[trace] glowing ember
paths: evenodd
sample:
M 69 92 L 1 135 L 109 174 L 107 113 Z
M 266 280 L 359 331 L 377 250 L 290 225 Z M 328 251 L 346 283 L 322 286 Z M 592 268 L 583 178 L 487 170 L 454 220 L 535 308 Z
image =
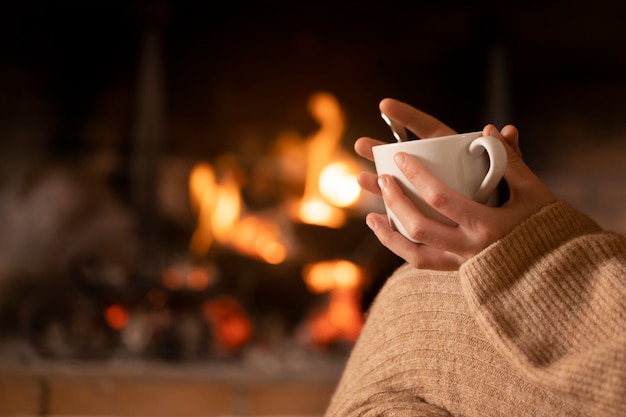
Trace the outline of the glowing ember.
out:
M 335 288 L 354 288 L 360 285 L 361 281 L 361 271 L 359 267 L 353 263 L 346 260 L 329 260 L 306 265 L 303 270 L 304 281 L 311 292 L 316 293 L 322 293 L 327 292 Z
M 357 292 L 354 288 L 347 289 L 335 289 L 331 291 L 330 299 L 330 303 L 325 311 L 311 319 L 310 326 L 310 331 L 312 339 L 316 342 L 322 344 L 328 344 L 341 339 L 352 342 L 356 342 L 363 324 L 363 318 L 359 308 L 359 300 Z
M 363 324 L 363 319 L 359 302 L 359 289 L 362 279 L 362 271 L 358 266 L 346 260 L 331 260 L 306 265 L 303 271 L 303 277 L 308 288 L 315 293 L 321 293 L 330 291 L 330 301 L 326 309 L 312 318 L 309 323 L 309 330 L 312 338 L 316 343 L 327 344 L 340 339 L 353 342 L 357 339 Z
M 124 328 L 128 322 L 129 318 L 129 314 L 127 309 L 123 306 L 118 304 L 114 304 L 106 308 L 104 313 L 105 319 L 107 323 L 112 329 L 116 330 L 120 330 Z
M 194 291 L 202 291 L 210 285 L 212 280 L 207 270 L 203 268 L 199 267 L 195 267 L 190 270 L 186 277 L 187 287 Z
M 204 302 L 202 310 L 205 320 L 211 324 L 213 329 L 217 344 L 220 349 L 224 349 L 227 353 L 235 351 L 241 348 L 248 342 L 252 335 L 252 325 L 243 308 L 236 300 L 231 297 L 226 295 L 222 295 L 212 300 Z
M 216 282 L 215 269 L 208 266 L 190 266 L 181 265 L 165 268 L 161 274 L 161 281 L 164 287 L 172 291 L 189 290 L 199 292 L 204 290 Z

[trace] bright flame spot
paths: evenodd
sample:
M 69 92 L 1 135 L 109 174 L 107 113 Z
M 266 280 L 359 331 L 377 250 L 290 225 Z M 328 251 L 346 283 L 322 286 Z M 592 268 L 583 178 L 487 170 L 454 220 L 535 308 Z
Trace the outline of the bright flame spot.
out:
M 345 222 L 345 214 L 339 209 L 330 205 L 321 199 L 315 199 L 311 200 L 303 200 L 300 204 L 298 213 L 300 220 L 308 224 L 312 224 L 334 228 L 340 228 Z
M 198 214 L 198 223 L 190 242 L 190 250 L 197 255 L 202 255 L 208 252 L 213 240 L 213 234 L 211 228 L 211 222 L 213 209 L 217 191 L 218 191 L 215 171 L 209 164 L 203 163 L 198 163 L 192 170 L 189 177 L 189 182 L 190 202 L 192 207 Z
M 311 292 L 318 293 L 327 292 L 335 288 L 343 287 L 344 288 L 353 288 L 360 285 L 362 278 L 361 270 L 358 266 L 351 262 L 346 260 L 332 260 L 328 261 L 323 261 L 306 265 L 303 270 L 304 281 Z
M 343 288 L 339 289 L 332 289 L 331 294 L 330 303 L 326 309 L 320 314 L 312 318 L 310 325 L 310 330 L 312 339 L 317 342 L 323 344 L 327 344 L 340 339 L 348 340 L 352 342 L 356 341 L 358 337 L 363 324 L 363 318 L 359 304 L 359 298 L 356 289 L 352 288 Z
M 249 340 L 252 335 L 252 325 L 243 308 L 234 298 L 226 295 L 221 295 L 214 299 L 205 302 L 202 307 L 203 315 L 206 321 L 211 323 L 218 346 L 226 352 L 232 352 L 244 346 Z
M 116 330 L 120 330 L 124 328 L 128 322 L 129 318 L 129 314 L 127 309 L 123 306 L 118 304 L 114 304 L 106 308 L 104 313 L 106 322 L 112 329 Z
M 271 264 L 279 264 L 283 262 L 286 258 L 287 252 L 285 247 L 277 242 L 269 242 L 258 250 L 260 255 L 262 256 L 265 261 Z
M 241 205 L 241 199 L 239 191 L 239 185 L 236 181 L 233 174 L 231 172 L 220 185 L 216 197 L 215 205 L 211 215 L 211 225 L 215 238 L 221 243 L 228 243 L 232 236 L 233 230 L 240 217 Z
M 303 277 L 308 288 L 315 293 L 321 293 L 330 291 L 330 301 L 327 307 L 309 321 L 309 329 L 312 339 L 318 343 L 327 344 L 339 339 L 356 341 L 363 324 L 363 318 L 359 302 L 359 289 L 362 282 L 362 270 L 355 264 L 346 260 L 330 260 L 305 265 L 303 272 Z
M 243 216 L 244 207 L 242 201 L 239 182 L 236 177 L 236 170 L 233 161 L 227 161 L 224 174 L 220 181 L 216 183 L 211 169 L 204 164 L 200 164 L 192 170 L 190 182 L 190 193 L 204 192 L 203 198 L 194 197 L 191 202 L 201 200 L 197 227 L 190 241 L 190 248 L 194 254 L 201 256 L 206 254 L 214 240 L 223 245 L 234 249 L 239 253 L 259 259 L 271 264 L 279 264 L 287 258 L 287 249 L 281 242 L 281 235 L 280 230 L 276 223 L 258 216 Z
M 263 218 L 254 216 L 249 216 L 242 219 L 237 226 L 236 232 L 233 236 L 233 246 L 241 253 L 260 258 L 266 262 L 272 264 L 278 264 L 284 261 L 287 255 L 287 251 L 284 245 L 280 241 L 280 231 L 278 227 L 275 223 Z
M 192 208 L 197 212 L 202 205 L 205 198 L 210 200 L 215 191 L 216 177 L 213 169 L 208 163 L 198 163 L 193 169 L 189 177 L 189 183 L 190 197 Z
M 325 167 L 320 175 L 319 182 L 319 188 L 323 197 L 332 204 L 338 207 L 347 207 L 356 202 L 360 195 L 361 189 L 356 179 L 357 175 L 346 162 L 335 162 Z
M 320 190 L 319 182 L 321 174 L 328 162 L 339 150 L 341 137 L 343 133 L 345 125 L 344 117 L 338 102 L 335 97 L 327 93 L 319 93 L 312 96 L 309 102 L 309 110 L 311 114 L 320 124 L 319 130 L 306 140 L 306 172 L 305 187 L 300 209 L 295 211 L 300 221 L 307 223 L 336 228 L 341 227 L 345 221 L 345 216 L 342 211 L 324 202 Z

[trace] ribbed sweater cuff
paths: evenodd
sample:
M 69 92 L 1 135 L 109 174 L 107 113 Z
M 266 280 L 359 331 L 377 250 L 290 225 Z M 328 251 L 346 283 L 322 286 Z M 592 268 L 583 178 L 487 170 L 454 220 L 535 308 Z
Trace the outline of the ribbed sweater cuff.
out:
M 586 321 L 584 307 L 592 273 L 583 272 L 594 262 L 584 257 L 593 256 L 587 253 L 588 235 L 601 231 L 600 227 L 590 219 L 563 202 L 558 202 L 544 208 L 521 224 L 506 236 L 463 265 L 460 271 L 461 285 L 470 309 L 483 330 L 502 343 L 503 350 L 513 355 L 512 360 L 542 366 L 556 360 L 575 345 L 587 345 L 594 342 L 586 338 L 595 337 L 589 332 L 580 332 L 580 324 Z
M 568 203 L 560 201 L 543 208 L 510 232 L 502 239 L 487 248 L 462 266 L 460 272 L 468 278 L 468 283 L 478 300 L 492 297 L 494 291 L 503 286 L 507 286 L 508 280 L 517 279 L 535 263 L 566 242 L 582 235 L 601 231 L 600 227 L 588 217 L 572 208 Z

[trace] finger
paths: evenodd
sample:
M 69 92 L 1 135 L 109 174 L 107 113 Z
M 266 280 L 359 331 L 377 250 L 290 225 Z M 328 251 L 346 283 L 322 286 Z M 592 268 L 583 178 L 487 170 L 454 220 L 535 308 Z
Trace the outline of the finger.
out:
M 365 190 L 377 196 L 381 196 L 381 192 L 377 182 L 378 177 L 375 173 L 369 172 L 361 172 L 357 177 L 357 181 L 360 186 Z
M 367 224 L 382 244 L 398 256 L 405 260 L 414 267 L 420 269 L 453 270 L 457 270 L 465 259 L 457 255 L 447 252 L 438 250 L 435 248 L 421 244 L 417 244 L 410 241 L 390 227 L 386 215 L 371 213 L 366 218 Z
M 522 155 L 521 150 L 519 146 L 519 133 L 516 127 L 512 125 L 506 125 L 501 131 L 502 137 L 508 145 L 512 147 L 515 152 L 521 157 Z
M 456 227 L 445 224 L 426 216 L 403 192 L 394 179 L 388 175 L 381 175 L 378 180 L 382 195 L 388 210 L 394 213 L 396 217 L 401 223 L 408 236 L 413 240 L 447 250 L 451 245 L 444 240 L 454 239 L 457 233 Z
M 447 135 L 456 133 L 455 131 L 434 117 L 415 108 L 403 102 L 389 98 L 384 98 L 379 105 L 379 109 L 389 117 L 407 128 L 414 133 L 420 138 L 427 138 Z
M 483 135 L 495 137 L 501 140 L 507 152 L 507 166 L 511 165 L 515 166 L 521 159 L 521 154 L 517 145 L 517 139 L 518 133 L 516 128 L 511 125 L 506 126 L 503 130 L 507 134 L 506 138 L 494 125 L 490 124 L 483 129 Z
M 373 160 L 372 147 L 379 145 L 384 144 L 384 142 L 374 139 L 367 137 L 364 137 L 357 139 L 354 145 L 355 152 L 359 155 L 369 160 Z
M 426 202 L 437 211 L 457 224 L 465 224 L 474 222 L 467 220 L 475 218 L 479 209 L 484 206 L 462 195 L 448 186 L 423 165 L 419 159 L 405 153 L 400 152 L 396 154 L 394 159 L 403 174 L 414 187 Z M 445 250 L 450 250 L 449 246 Z

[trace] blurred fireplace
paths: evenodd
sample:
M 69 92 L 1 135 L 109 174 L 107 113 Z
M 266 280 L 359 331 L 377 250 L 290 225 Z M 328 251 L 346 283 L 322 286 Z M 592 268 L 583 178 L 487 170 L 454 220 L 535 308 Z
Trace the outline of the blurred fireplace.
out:
M 37 48 L 38 58 L 27 57 L 30 68 L 42 65 L 39 73 L 3 64 L 1 107 L 2 149 L 0 171 L 0 329 L 4 336 L 28 339 L 41 355 L 53 358 L 96 358 L 111 357 L 189 359 L 241 358 L 258 348 L 281 352 L 281 347 L 323 354 L 345 353 L 356 336 L 365 309 L 378 284 L 399 262 L 378 244 L 363 222 L 364 212 L 380 209 L 379 202 L 361 194 L 353 202 L 340 199 L 351 194 L 354 170 L 365 168 L 350 150 L 354 138 L 363 135 L 393 139 L 375 111 L 378 98 L 396 96 L 445 119 L 458 130 L 475 129 L 487 122 L 520 124 L 524 156 L 558 193 L 614 229 L 626 229 L 620 203 L 624 198 L 623 56 L 622 39 L 610 31 L 624 28 L 616 12 L 608 23 L 602 5 L 596 6 L 606 31 L 575 33 L 576 8 L 552 6 L 568 16 L 551 22 L 538 4 L 505 7 L 486 13 L 481 5 L 397 5 L 385 17 L 379 7 L 346 7 L 352 23 L 332 17 L 321 5 L 285 6 L 284 19 L 262 21 L 256 14 L 269 19 L 274 10 L 264 3 L 245 13 L 229 4 L 228 19 L 213 15 L 210 5 L 194 20 L 195 28 L 168 31 L 169 2 L 132 2 L 141 17 L 107 23 L 118 14 L 129 13 L 124 2 L 102 2 L 92 9 L 81 2 L 59 2 L 54 17 L 42 16 L 24 30 L 15 29 L 29 19 L 9 21 L 2 29 L 23 34 L 16 55 Z M 544 15 L 547 23 L 529 34 L 526 19 Z M 484 33 L 488 17 L 511 26 Z M 196 37 L 194 30 L 203 25 L 219 28 Z M 320 186 L 349 184 L 338 192 Z M 45 82 L 48 69 L 58 84 Z M 120 53 L 100 53 L 105 45 Z M 87 15 L 67 13 L 77 8 Z M 427 16 L 414 25 L 414 16 Z
M 94 154 L 77 161 L 33 161 L 22 168 L 19 163 L 9 166 L 14 184 L 3 197 L 5 213 L 13 233 L 12 250 L 4 253 L 0 302 L 5 336 L 22 338 L 32 344 L 38 355 L 55 359 L 124 357 L 186 360 L 240 358 L 251 349 L 281 350 L 288 346 L 311 353 L 345 354 L 357 337 L 363 320 L 363 292 L 398 263 L 396 259 L 383 250 L 363 223 L 364 212 L 378 208 L 378 202 L 361 194 L 354 175 L 364 167 L 343 144 L 347 124 L 342 106 L 331 91 L 312 92 L 301 115 L 312 119 L 310 132 L 301 135 L 296 128 L 282 132 L 276 137 L 243 137 L 229 151 L 197 154 L 190 152 L 167 153 L 168 120 L 162 26 L 152 20 L 141 38 L 134 114 L 129 154 L 117 187 L 109 185 L 105 176 L 98 176 L 96 162 L 120 156 Z

